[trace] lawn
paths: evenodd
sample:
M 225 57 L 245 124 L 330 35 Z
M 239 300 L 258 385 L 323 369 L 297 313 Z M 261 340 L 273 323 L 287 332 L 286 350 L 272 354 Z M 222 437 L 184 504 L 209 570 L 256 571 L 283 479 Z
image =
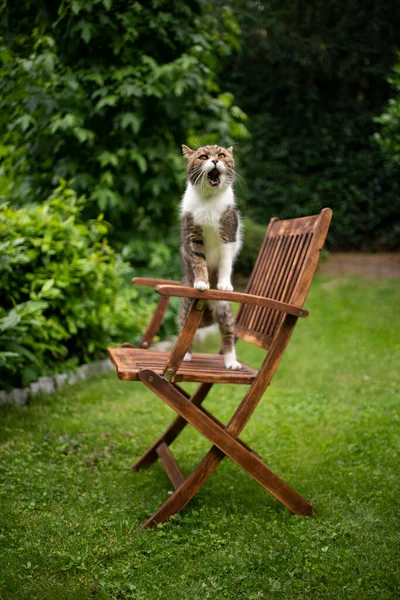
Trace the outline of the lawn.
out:
M 393 599 L 400 597 L 399 580 L 399 376 L 400 354 L 399 282 L 316 278 L 306 304 L 311 317 L 300 320 L 275 378 L 242 436 L 280 476 L 313 503 L 319 513 L 311 518 L 295 517 L 227 458 L 181 515 L 153 531 L 138 531 L 138 527 L 170 493 L 171 485 L 159 463 L 140 473 L 131 473 L 130 466 L 171 419 L 172 411 L 138 383 L 119 382 L 113 375 L 79 384 L 51 397 L 36 397 L 27 408 L 2 407 L 1 411 L 0 456 L 1 479 L 0 544 L 0 599 L 141 599 L 145 600 L 206 599 Z M 188 426 L 172 447 L 183 472 L 191 472 L 210 445 Z M 246 388 L 221 386 L 213 388 L 205 406 L 223 420 L 229 419 Z M 252 365 L 259 365 L 264 352 L 246 344 L 238 344 L 238 357 Z M 217 339 L 208 339 L 206 350 L 216 349 Z

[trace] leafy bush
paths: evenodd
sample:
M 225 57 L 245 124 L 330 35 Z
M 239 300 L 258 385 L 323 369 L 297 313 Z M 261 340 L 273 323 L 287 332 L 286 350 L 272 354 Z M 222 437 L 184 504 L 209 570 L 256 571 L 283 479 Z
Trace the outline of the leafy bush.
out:
M 0 323 L 0 385 L 5 388 L 9 382 L 21 380 L 23 384 L 27 384 L 36 379 L 42 368 L 42 363 L 40 359 L 40 350 L 42 345 L 47 343 L 49 349 L 55 356 L 59 355 L 60 350 L 55 339 L 51 339 L 47 325 L 47 320 L 43 314 L 43 310 L 47 308 L 47 303 L 29 301 L 7 311 L 0 307 Z
M 63 183 L 43 205 L 16 209 L 4 203 L 0 211 L 0 294 L 3 299 L 0 311 L 0 376 L 2 385 L 26 385 L 40 376 L 104 356 L 106 346 L 112 341 L 134 336 L 145 327 L 152 311 L 152 304 L 139 300 L 137 291 L 126 284 L 127 266 L 109 245 L 106 238 L 109 227 L 100 217 L 87 223 L 81 221 L 83 204 Z
M 113 225 L 112 240 L 129 245 L 128 252 L 146 261 L 150 253 L 154 260 L 167 251 L 164 240 L 176 223 L 180 196 L 183 191 L 185 167 L 180 148 L 182 143 L 194 139 L 230 143 L 247 132 L 243 125 L 244 114 L 234 105 L 232 95 L 221 93 L 216 76 L 224 57 L 238 48 L 238 26 L 232 10 L 204 0 L 189 2 L 178 0 L 171 5 L 153 0 L 146 2 L 118 2 L 90 0 L 45 1 L 40 2 L 3 3 L 0 9 L 0 35 L 3 39 L 0 55 L 4 63 L 0 70 L 0 128 L 2 140 L 0 155 L 3 159 L 4 195 L 14 203 L 27 203 L 46 197 L 59 177 L 72 181 L 74 189 L 88 198 L 84 216 L 95 217 L 100 210 Z
M 389 157 L 400 164 L 400 54 L 396 66 L 395 64 L 393 75 L 388 80 L 392 87 L 395 93 L 394 97 L 390 99 L 382 115 L 374 120 L 382 126 L 380 132 L 375 134 L 375 139 Z

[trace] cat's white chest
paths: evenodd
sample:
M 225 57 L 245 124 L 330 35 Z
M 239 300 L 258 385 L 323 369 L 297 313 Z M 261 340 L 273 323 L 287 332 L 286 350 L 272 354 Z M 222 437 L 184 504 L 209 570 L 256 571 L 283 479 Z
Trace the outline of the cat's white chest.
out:
M 220 250 L 222 243 L 219 232 L 218 224 L 214 224 L 212 225 L 202 225 L 204 245 L 206 257 L 207 266 L 210 268 L 214 267 L 218 267 L 220 255 Z
M 221 217 L 228 206 L 234 204 L 234 198 L 232 189 L 230 186 L 219 194 L 212 197 L 205 198 L 201 196 L 193 186 L 189 183 L 182 200 L 182 212 L 190 212 L 193 218 L 194 222 L 202 228 L 207 267 L 218 267 L 221 247 L 223 243 L 220 237 L 219 226 Z
M 181 209 L 182 215 L 186 212 L 190 212 L 196 224 L 202 226 L 208 226 L 218 228 L 220 219 L 225 210 L 231 205 L 234 205 L 235 203 L 232 187 L 229 186 L 219 193 L 211 197 L 204 197 L 200 194 L 193 185 L 189 183 L 185 191 L 182 201 Z
M 221 239 L 219 230 L 221 217 L 228 207 L 235 204 L 233 189 L 229 186 L 219 193 L 211 197 L 203 197 L 189 182 L 182 200 L 182 213 L 190 212 L 196 225 L 202 227 L 207 266 L 210 268 L 219 266 L 223 242 Z

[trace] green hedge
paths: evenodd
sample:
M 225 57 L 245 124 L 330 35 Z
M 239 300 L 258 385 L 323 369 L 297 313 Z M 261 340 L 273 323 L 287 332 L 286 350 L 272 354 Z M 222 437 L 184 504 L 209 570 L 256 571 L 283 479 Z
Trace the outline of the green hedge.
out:
M 61 371 L 104 356 L 107 344 L 136 336 L 144 328 L 151 315 L 153 305 L 138 298 L 138 293 L 127 281 L 127 266 L 107 243 L 108 224 L 100 217 L 86 223 L 81 220 L 83 204 L 63 183 L 43 205 L 17 209 L 3 203 L 0 208 L 0 293 L 2 300 L 0 311 L 0 384 L 4 387 L 27 385 L 42 375 Z
M 314 213 L 329 205 L 334 210 L 328 241 L 330 250 L 397 250 L 400 244 L 400 229 L 397 224 L 400 210 L 400 165 L 388 160 L 372 138 L 378 127 L 372 119 L 381 113 L 388 100 L 389 87 L 386 80 L 394 65 L 399 41 L 400 16 L 395 0 L 378 0 L 366 9 L 365 2 L 328 1 L 308 4 L 293 0 L 263 0 L 251 3 L 244 0 L 237 0 L 235 13 L 242 31 L 240 55 L 232 57 L 221 75 L 223 87 L 231 91 L 239 105 L 247 113 L 251 142 L 239 145 L 236 155 L 247 187 L 238 190 L 244 213 L 265 226 L 271 217 L 288 218 Z M 393 155 L 399 147 L 399 111 L 393 99 L 382 118 L 382 145 Z M 395 72 L 391 83 L 398 87 L 398 76 Z

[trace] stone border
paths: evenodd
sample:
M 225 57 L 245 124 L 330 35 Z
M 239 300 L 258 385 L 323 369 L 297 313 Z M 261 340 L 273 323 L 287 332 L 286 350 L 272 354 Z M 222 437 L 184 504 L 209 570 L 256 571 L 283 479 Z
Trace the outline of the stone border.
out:
M 30 397 L 38 395 L 49 395 L 62 389 L 67 386 L 112 372 L 114 367 L 109 359 L 104 359 L 85 364 L 74 371 L 66 374 L 58 374 L 46 377 L 41 377 L 35 382 L 24 388 L 18 388 L 14 389 L 9 392 L 4 391 L 0 391 L 0 405 L 10 404 L 18 406 L 25 406 L 28 402 Z M 171 349 L 178 336 L 169 336 L 168 338 L 153 345 L 152 348 L 161 351 L 167 351 Z M 217 327 L 214 325 L 201 329 L 196 335 L 197 340 L 203 342 L 208 335 L 217 331 Z
M 24 388 L 18 388 L 14 389 L 9 392 L 4 391 L 0 391 L 0 405 L 11 404 L 19 406 L 23 406 L 27 404 L 30 397 L 38 395 L 48 395 L 60 390 L 68 385 L 72 385 L 78 382 L 86 380 L 98 375 L 108 373 L 113 370 L 111 362 L 108 358 L 83 365 L 76 370 L 70 373 L 58 374 L 46 377 L 41 377 L 35 382 Z
M 18 406 L 25 406 L 28 402 L 30 397 L 38 395 L 49 395 L 62 389 L 67 386 L 112 372 L 114 367 L 109 359 L 105 359 L 86 364 L 69 373 L 57 374 L 46 377 L 41 377 L 35 382 L 24 388 L 16 388 L 8 392 L 4 391 L 0 391 L 0 405 L 10 404 Z M 154 344 L 154 348 L 161 350 L 166 350 L 172 346 L 176 338 L 171 337 L 161 342 Z

